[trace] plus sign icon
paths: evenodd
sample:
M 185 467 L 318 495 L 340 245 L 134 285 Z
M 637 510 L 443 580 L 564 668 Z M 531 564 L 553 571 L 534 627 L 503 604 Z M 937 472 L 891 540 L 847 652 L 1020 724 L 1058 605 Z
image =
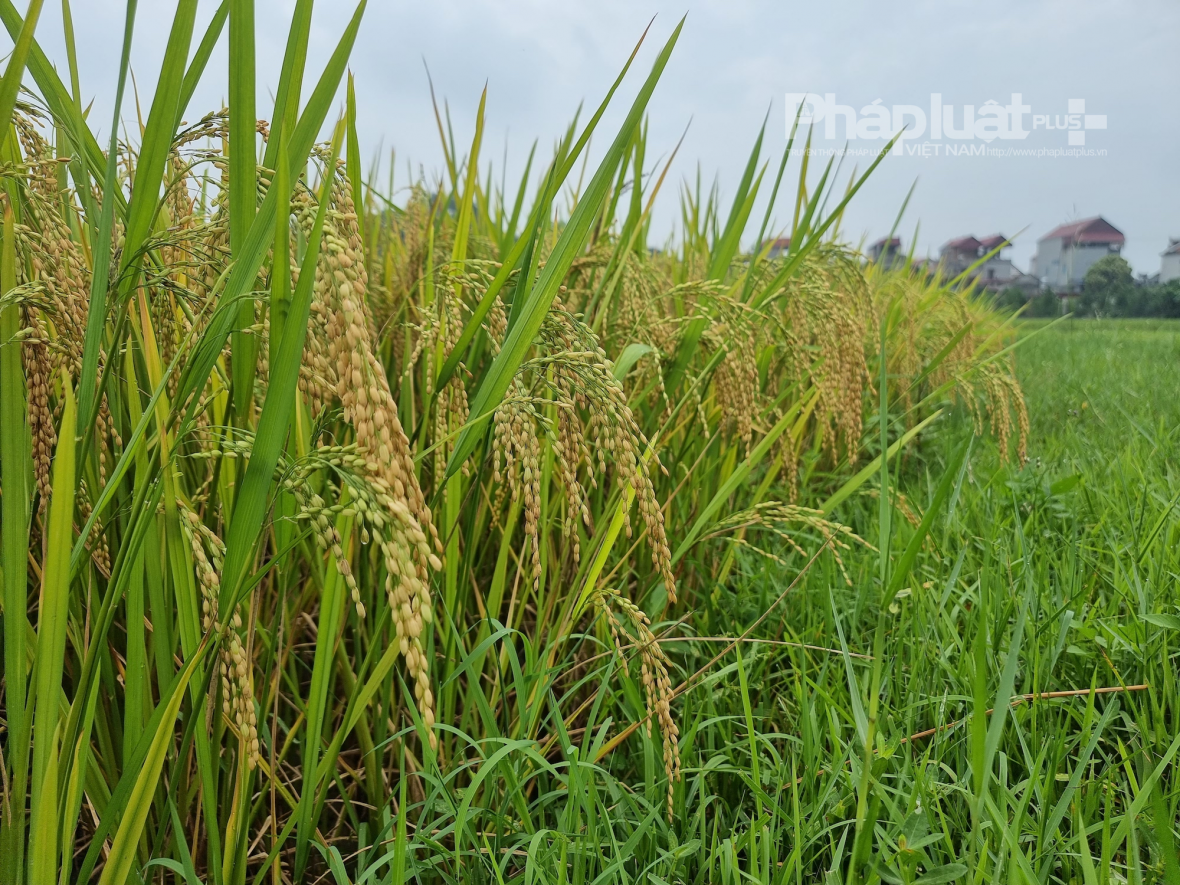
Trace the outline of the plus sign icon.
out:
M 1032 114 L 1032 130 L 1066 130 L 1069 146 L 1085 146 L 1087 130 L 1105 130 L 1107 126 L 1107 115 L 1087 113 L 1086 100 L 1079 98 L 1067 99 L 1067 114 Z
M 1073 146 L 1084 146 L 1086 142 L 1086 130 L 1105 130 L 1107 126 L 1107 116 L 1103 114 L 1086 114 L 1086 99 L 1068 99 L 1068 145 Z M 1078 124 L 1078 118 L 1080 118 L 1080 128 Z

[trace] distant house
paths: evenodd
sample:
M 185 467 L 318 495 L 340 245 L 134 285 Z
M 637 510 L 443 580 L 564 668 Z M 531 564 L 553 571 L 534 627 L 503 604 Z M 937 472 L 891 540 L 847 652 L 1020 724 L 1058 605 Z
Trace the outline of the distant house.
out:
M 1100 259 L 1108 255 L 1120 253 L 1125 241 L 1124 234 L 1100 216 L 1059 226 L 1038 240 L 1037 247 L 1030 273 L 1040 279 L 1044 285 L 1058 292 L 1070 292 L 1079 290 L 1089 268 Z
M 939 263 L 946 275 L 953 277 L 964 271 L 979 257 L 981 245 L 980 241 L 972 235 L 968 235 L 951 240 L 940 248 L 940 258 Z
M 875 263 L 892 266 L 903 261 L 905 257 L 901 250 L 901 241 L 897 236 L 890 238 L 882 238 L 871 245 L 869 249 L 869 259 Z
M 771 241 L 763 242 L 763 249 L 768 249 L 767 258 L 772 260 L 781 257 L 786 254 L 789 250 L 791 242 L 790 238 L 779 238 Z
M 970 277 L 986 289 L 1001 289 L 1014 284 L 1024 276 L 1003 253 L 1011 242 L 1001 233 L 980 239 L 970 235 L 953 239 L 941 247 L 938 265 L 944 277 L 949 279 L 959 276 L 987 254 L 995 253 L 971 272 Z
M 1157 282 L 1165 283 L 1175 279 L 1180 279 L 1180 239 L 1169 238 L 1169 244 L 1161 256 L 1161 266 Z

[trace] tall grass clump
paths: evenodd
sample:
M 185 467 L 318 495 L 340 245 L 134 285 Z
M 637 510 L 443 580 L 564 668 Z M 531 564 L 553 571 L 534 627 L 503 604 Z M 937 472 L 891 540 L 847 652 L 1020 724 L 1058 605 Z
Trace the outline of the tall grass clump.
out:
M 15 47 L 0 89 L 4 221 L 0 254 L 0 474 L 4 591 L 4 794 L 0 860 L 4 882 L 280 882 L 799 881 L 827 873 L 852 880 L 951 881 L 972 863 L 978 877 L 1056 870 L 1058 813 L 1038 781 L 1075 750 L 1069 722 L 1027 776 L 1005 721 L 1038 584 L 1025 544 L 1033 525 L 990 514 L 1010 537 L 979 553 L 963 520 L 996 504 L 963 502 L 967 447 L 926 450 L 954 436 L 948 409 L 997 441 L 996 473 L 1020 478 L 1029 424 L 1012 360 L 1016 329 L 972 294 L 904 268 L 869 268 L 838 236 L 841 215 L 866 175 L 837 187 L 834 169 L 798 171 L 788 252 L 772 260 L 766 243 L 791 149 L 784 152 L 757 229 L 750 218 L 768 170 L 759 136 L 731 204 L 685 185 L 680 232 L 670 249 L 649 250 L 651 211 L 669 167 L 648 175 L 644 115 L 682 26 L 673 28 L 594 170 L 574 181 L 607 104 L 620 98 L 639 46 L 590 118 L 572 122 L 549 160 L 508 191 L 482 166 L 483 100 L 465 148 L 441 111 L 442 174 L 383 191 L 363 165 L 348 57 L 365 9 L 360 3 L 318 79 L 304 71 L 312 3 L 296 3 L 273 110 L 256 108 L 253 4 L 228 0 L 203 35 L 194 34 L 196 0 L 180 0 L 139 141 L 99 145 L 82 110 L 69 29 L 69 88 L 32 38 L 39 3 L 22 15 L 0 0 Z M 230 105 L 188 124 L 188 104 L 223 31 L 229 31 Z M 971 716 L 969 754 L 950 736 L 942 765 L 968 779 L 946 786 L 911 734 Z M 1158 773 L 1140 786 L 1103 849 L 1106 860 L 1125 852 Z M 1115 713 L 1090 696 L 1082 730 L 1087 761 Z M 117 134 L 135 6 L 129 8 L 113 130 Z M 920 644 L 901 652 L 891 617 L 904 611 Z M 1026 849 L 1022 828 L 1035 819 L 1052 853 Z M 994 824 L 996 803 L 1017 815 L 1011 831 Z M 1123 795 L 1113 780 L 1105 820 Z M 346 113 L 328 118 L 342 88 Z M 1148 711 L 1134 728 L 1160 730 Z

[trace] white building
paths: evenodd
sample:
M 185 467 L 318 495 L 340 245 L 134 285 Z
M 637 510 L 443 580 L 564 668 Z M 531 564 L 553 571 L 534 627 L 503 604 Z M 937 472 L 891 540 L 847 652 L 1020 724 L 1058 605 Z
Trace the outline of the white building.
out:
M 1168 248 L 1161 255 L 1161 266 L 1159 276 L 1159 283 L 1165 283 L 1175 279 L 1180 279 L 1180 239 L 1169 238 Z
M 1125 242 L 1123 233 L 1100 216 L 1060 226 L 1038 240 L 1037 248 L 1030 271 L 1032 275 L 1038 277 L 1044 285 L 1057 292 L 1078 291 L 1089 268 L 1101 258 L 1111 254 L 1119 254 Z

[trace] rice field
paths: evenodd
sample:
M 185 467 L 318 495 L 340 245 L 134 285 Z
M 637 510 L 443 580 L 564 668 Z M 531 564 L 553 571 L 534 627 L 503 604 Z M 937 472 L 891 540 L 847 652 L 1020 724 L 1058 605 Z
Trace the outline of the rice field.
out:
M 229 0 L 203 35 L 194 31 L 196 0 L 181 0 L 138 139 L 119 140 L 126 51 L 110 141 L 100 145 L 83 107 L 69 29 L 64 60 L 49 60 L 36 43 L 37 1 L 22 15 L 0 0 L 13 47 L 0 88 L 0 421 L 0 553 L 4 621 L 0 881 L 37 885 L 387 883 L 1177 882 L 1176 534 L 1172 406 L 1180 326 L 1067 320 L 1046 326 L 1009 317 L 958 282 L 870 264 L 840 237 L 841 213 L 873 170 L 809 169 L 759 136 L 733 195 L 674 180 L 643 124 L 683 24 L 643 37 L 602 102 L 574 119 L 550 156 L 534 151 L 518 184 L 504 183 L 483 154 L 484 104 L 471 122 L 436 108 L 444 164 L 432 177 L 394 182 L 392 162 L 364 163 L 348 57 L 366 6 L 360 2 L 323 71 L 305 71 L 312 2 L 298 0 L 274 104 L 254 94 L 254 4 Z M 226 109 L 189 108 L 214 46 L 228 38 L 231 91 Z M 682 221 L 671 249 L 647 248 L 655 200 L 679 200 Z M 610 103 L 630 109 L 615 133 L 598 129 Z M 785 232 L 792 245 L 772 258 L 768 243 Z

